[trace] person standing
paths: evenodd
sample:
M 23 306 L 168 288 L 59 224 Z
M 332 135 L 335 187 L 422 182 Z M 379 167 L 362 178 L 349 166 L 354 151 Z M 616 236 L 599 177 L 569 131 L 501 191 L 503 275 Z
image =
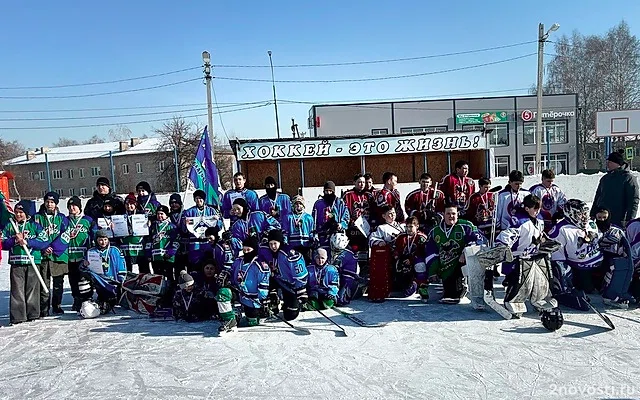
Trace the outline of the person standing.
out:
M 111 200 L 112 207 L 114 208 L 114 214 L 121 215 L 119 214 L 124 214 L 124 205 L 121 199 L 111 192 L 110 180 L 105 177 L 99 177 L 96 182 L 96 188 L 91 199 L 89 199 L 85 206 L 84 215 L 89 216 L 93 221 L 102 216 L 103 208 L 103 204 L 107 199 Z
M 408 194 L 405 200 L 405 210 L 410 218 L 412 215 L 418 219 L 420 229 L 423 233 L 427 233 L 440 222 L 441 218 L 440 214 L 444 212 L 444 196 L 443 192 L 431 187 L 432 181 L 432 176 L 427 173 L 423 173 L 419 179 L 420 188 L 414 190 Z
M 269 176 L 264 181 L 266 194 L 259 198 L 259 202 L 260 210 L 273 217 L 282 225 L 287 220 L 287 216 L 291 213 L 291 201 L 289 195 L 279 192 L 278 191 L 276 180 L 273 177 Z
M 223 196 L 221 209 L 223 217 L 230 219 L 231 224 L 233 224 L 237 218 L 231 211 L 234 201 L 239 198 L 243 198 L 246 202 L 250 212 L 259 211 L 260 207 L 257 194 L 254 190 L 248 189 L 245 186 L 246 180 L 244 175 L 242 172 L 238 172 L 233 175 L 234 189 L 226 191 Z
M 464 216 L 464 210 L 469 198 L 476 190 L 474 180 L 468 177 L 469 171 L 468 161 L 460 160 L 455 163 L 455 172 L 444 177 L 440 188 L 445 196 L 445 202 L 450 203 L 457 204 L 459 213 L 459 216 Z
M 85 258 L 87 250 L 91 247 L 92 240 L 95 233 L 93 222 L 90 217 L 81 215 L 82 206 L 80 197 L 73 196 L 67 203 L 69 225 L 66 233 L 69 238 L 68 259 L 69 282 L 74 300 L 72 311 L 80 311 L 82 300 L 79 288 L 80 276 L 81 278 L 80 269 L 82 262 Z
M 391 172 L 384 172 L 382 179 L 384 184 L 383 188 L 376 192 L 374 196 L 375 212 L 372 213 L 372 219 L 370 223 L 372 231 L 379 225 L 384 223 L 383 213 L 386 205 L 395 210 L 397 222 L 404 222 L 405 218 L 404 212 L 402 208 L 399 191 L 397 189 L 398 179 L 395 173 Z
M 496 230 L 502 230 L 511 227 L 513 219 L 518 209 L 522 207 L 522 203 L 525 197 L 530 194 L 527 190 L 522 189 L 524 181 L 524 176 L 522 172 L 517 170 L 510 171 L 508 184 L 504 189 L 498 193 L 497 199 L 496 222 Z
M 545 231 L 547 232 L 551 229 L 554 219 L 558 219 L 559 213 L 566 201 L 566 197 L 562 190 L 558 186 L 554 184 L 555 174 L 553 170 L 550 169 L 542 171 L 542 179 L 541 183 L 535 185 L 530 188 L 529 192 L 541 199 L 541 204 L 540 215 L 543 217 L 545 225 Z
M 590 217 L 594 219 L 599 208 L 605 208 L 610 211 L 611 223 L 624 228 L 628 222 L 636 217 L 636 215 L 640 198 L 638 184 L 636 179 L 632 174 L 628 165 L 621 154 L 617 152 L 612 152 L 607 159 L 607 173 L 601 178 L 597 189 L 594 198 L 590 213 Z

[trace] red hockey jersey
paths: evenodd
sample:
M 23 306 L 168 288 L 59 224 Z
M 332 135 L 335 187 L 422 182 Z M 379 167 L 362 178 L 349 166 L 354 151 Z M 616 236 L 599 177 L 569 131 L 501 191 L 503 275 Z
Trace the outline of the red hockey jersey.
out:
M 437 212 L 444 212 L 444 193 L 438 189 L 437 191 L 433 188 L 429 188 L 426 192 L 418 188 L 408 194 L 405 200 L 405 210 L 408 216 L 415 216 L 419 218 L 424 215 L 425 211 L 430 210 Z
M 400 195 L 397 189 L 391 191 L 385 188 L 382 188 L 375 193 L 374 202 L 375 206 L 372 215 L 374 221 L 372 225 L 376 226 L 384 223 L 384 219 L 382 216 L 382 208 L 385 206 L 389 206 L 395 209 L 396 213 L 396 222 L 404 222 L 405 218 L 400 198 Z
M 370 209 L 373 196 L 371 193 L 366 191 L 358 192 L 353 189 L 350 189 L 343 194 L 342 199 L 350 212 L 350 225 L 362 215 L 365 220 L 369 221 L 370 217 Z
M 458 205 L 458 210 L 464 210 L 465 206 L 472 194 L 476 191 L 474 180 L 468 177 L 461 178 L 455 174 L 449 174 L 443 178 L 440 188 L 445 193 L 445 199 L 447 202 L 451 202 Z
M 488 192 L 482 195 L 478 191 L 470 196 L 465 212 L 465 218 L 472 223 L 479 229 L 483 230 L 492 226 L 492 219 L 495 206 L 495 200 L 494 193 Z
M 418 232 L 415 236 L 411 237 L 406 232 L 399 234 L 395 241 L 394 254 L 395 260 L 402 259 L 400 260 L 409 259 L 413 265 L 418 262 L 424 262 L 426 257 L 425 249 L 428 240 L 426 235 L 424 233 Z

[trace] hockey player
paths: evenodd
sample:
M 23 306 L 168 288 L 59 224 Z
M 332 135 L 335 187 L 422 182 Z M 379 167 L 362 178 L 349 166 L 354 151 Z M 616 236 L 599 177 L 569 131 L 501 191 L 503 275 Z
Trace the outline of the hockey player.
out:
M 219 313 L 223 324 L 218 328 L 221 334 L 235 329 L 237 325 L 236 316 L 231 304 L 232 296 L 232 289 L 237 292 L 239 301 L 242 305 L 248 326 L 257 326 L 259 323 L 260 311 L 267 299 L 269 291 L 270 268 L 267 264 L 258 262 L 257 257 L 259 243 L 256 236 L 248 236 L 243 242 L 243 256 L 234 261 L 229 279 L 223 274 L 219 277 L 220 289 L 216 297 Z
M 281 229 L 280 223 L 276 219 L 262 211 L 250 211 L 246 201 L 242 198 L 237 198 L 233 203 L 232 214 L 237 218 L 231 227 L 232 236 L 239 241 L 243 241 L 249 236 L 256 236 L 259 240 L 265 238 L 269 231 L 276 229 Z
M 146 214 L 150 221 L 153 222 L 156 216 L 156 211 L 160 204 L 156 197 L 155 193 L 152 192 L 150 184 L 146 181 L 142 181 L 136 185 L 137 201 L 138 208 L 145 214 Z
M 196 286 L 201 295 L 201 314 L 202 312 L 201 318 L 204 320 L 209 320 L 218 317 L 218 307 L 215 298 L 219 288 L 217 280 L 218 269 L 214 260 L 204 260 L 203 274 L 196 274 L 192 275 Z
M 56 192 L 49 192 L 44 197 L 44 203 L 35 217 L 35 222 L 42 226 L 47 235 L 49 246 L 42 251 L 42 260 L 40 266 L 40 273 L 48 287 L 53 279 L 53 292 L 50 294 L 42 288 L 40 292 L 40 312 L 42 317 L 49 316 L 49 306 L 51 305 L 53 314 L 64 314 L 61 305 L 63 295 L 64 275 L 68 273 L 68 249 L 69 239 L 68 235 L 63 235 L 68 227 L 68 218 L 58 210 L 59 196 Z
M 192 196 L 196 205 L 183 212 L 181 232 L 181 236 L 189 239 L 186 247 L 188 266 L 188 270 L 199 270 L 204 254 L 203 244 L 206 243 L 205 233 L 207 228 L 217 226 L 220 231 L 224 229 L 223 220 L 217 210 L 213 207 L 205 204 L 206 196 L 204 190 L 196 190 Z
M 475 225 L 478 229 L 487 239 L 490 235 L 493 223 L 493 216 L 495 209 L 495 199 L 494 193 L 490 192 L 491 182 L 488 178 L 480 178 L 478 182 L 478 187 L 479 191 L 471 195 L 466 206 L 465 215 L 468 221 Z
M 307 304 L 305 304 L 305 310 L 322 310 L 331 308 L 335 306 L 340 286 L 339 273 L 336 267 L 327 263 L 328 259 L 327 253 L 325 249 L 320 248 L 316 250 L 313 263 L 308 266 L 308 276 L 307 289 L 309 297 Z
M 30 218 L 27 213 L 30 207 L 28 200 L 22 200 L 15 205 L 14 210 L 15 223 L 18 229 L 15 230 L 13 224 L 7 224 L 0 234 L 3 249 L 9 251 L 10 279 L 10 321 L 12 325 L 40 318 L 40 284 L 30 262 L 28 253 L 25 248 L 29 250 L 36 266 L 41 263 L 41 250 L 46 249 L 49 245 L 47 234 L 40 225 Z
M 371 173 L 366 173 L 364 174 L 365 182 L 365 188 L 364 190 L 371 194 L 373 196 L 374 196 L 378 189 L 374 187 L 374 182 L 373 177 Z
M 237 218 L 231 211 L 234 201 L 239 198 L 243 198 L 245 200 L 250 211 L 256 211 L 260 210 L 260 207 L 257 193 L 250 189 L 245 188 L 246 179 L 242 172 L 238 172 L 233 175 L 234 189 L 226 191 L 223 196 L 222 207 L 222 214 L 224 218 L 229 218 L 232 225 Z
M 349 305 L 350 301 L 362 294 L 358 291 L 361 280 L 359 273 L 359 268 L 357 258 L 351 250 L 347 249 L 349 240 L 347 236 L 342 232 L 337 232 L 331 236 L 331 258 L 329 263 L 337 268 L 340 274 L 340 287 L 337 300 L 337 306 L 344 306 Z
M 259 198 L 259 210 L 260 210 L 273 217 L 281 224 L 282 224 L 286 221 L 287 217 L 291 212 L 291 201 L 289 195 L 284 193 L 278 192 L 276 182 L 274 178 L 269 175 L 265 180 L 265 188 L 266 194 Z
M 225 269 L 229 271 L 234 261 L 239 255 L 239 253 L 242 248 L 241 242 L 232 236 L 231 231 L 224 231 L 221 239 L 217 227 L 212 227 L 207 229 L 205 235 L 208 242 L 205 251 L 205 260 L 212 260 L 219 270 Z
M 374 196 L 374 202 L 375 206 L 372 211 L 370 224 L 373 231 L 376 227 L 384 222 L 383 213 L 386 206 L 394 208 L 397 222 L 403 222 L 405 219 L 399 192 L 397 189 L 397 176 L 392 172 L 384 172 L 382 179 L 384 184 L 383 188 L 377 191 Z
M 349 212 L 345 204 L 341 199 L 336 197 L 335 188 L 335 183 L 331 181 L 327 181 L 324 185 L 323 192 L 323 196 L 315 202 L 312 213 L 314 220 L 316 232 L 320 246 L 328 250 L 331 235 L 335 232 L 340 231 L 345 231 L 348 227 L 350 216 Z
M 496 221 L 496 230 L 508 229 L 511 225 L 512 218 L 521 206 L 523 200 L 529 193 L 527 190 L 521 189 L 524 182 L 524 176 L 521 171 L 514 170 L 509 173 L 509 185 L 499 192 L 497 200 Z
M 545 232 L 548 232 L 551 228 L 554 222 L 552 221 L 560 219 L 558 211 L 560 211 L 566 201 L 565 195 L 559 187 L 553 183 L 555 179 L 555 171 L 548 169 L 543 171 L 542 172 L 542 182 L 533 186 L 529 190 L 530 193 L 535 195 L 541 199 L 542 207 L 540 213 L 545 221 Z
M 369 250 L 367 236 L 369 232 L 363 232 L 356 226 L 356 222 L 361 217 L 368 225 L 370 218 L 370 204 L 373 200 L 373 196 L 365 190 L 365 177 L 361 174 L 354 175 L 354 187 L 343 194 L 342 198 L 349 212 L 350 218 L 349 225 L 346 233 L 350 240 L 350 248 L 357 254 L 362 269 L 364 273 L 368 273 L 368 256 Z
M 116 208 L 116 201 L 112 198 L 105 198 L 102 204 L 102 210 L 98 214 L 98 218 L 93 220 L 95 225 L 94 230 L 103 230 L 109 235 L 110 245 L 118 247 L 120 243 L 120 239 L 115 237 L 113 231 L 113 224 L 112 219 L 114 215 L 122 215 L 117 213 Z M 122 213 L 125 213 L 124 206 Z
M 369 241 L 369 246 L 384 245 L 391 245 L 393 252 L 393 245 L 398 235 L 399 235 L 405 231 L 404 223 L 397 222 L 396 213 L 395 209 L 389 206 L 385 206 L 381 209 L 382 213 L 383 223 L 377 227 L 375 231 L 370 234 Z
M 168 281 L 171 289 L 175 283 L 173 274 L 174 270 L 175 257 L 179 247 L 180 239 L 178 229 L 169 218 L 169 210 L 167 206 L 159 205 L 156 211 L 156 216 L 151 226 L 149 238 L 150 251 L 148 255 L 153 264 L 153 272 L 157 275 L 163 275 Z
M 293 208 L 292 213 L 287 216 L 287 219 L 282 226 L 288 247 L 294 249 L 302 255 L 308 265 L 311 261 L 311 255 L 313 244 L 313 235 L 314 223 L 313 218 L 309 213 L 305 212 L 305 200 L 302 196 L 298 195 L 293 197 Z
M 265 263 L 269 266 L 271 272 L 269 296 L 269 305 L 273 313 L 277 314 L 279 310 L 280 301 L 278 292 L 281 292 L 283 303 L 283 316 L 285 320 L 293 320 L 299 315 L 300 307 L 306 303 L 308 297 L 306 288 L 308 273 L 305 263 L 301 255 L 293 250 L 286 252 L 282 249 L 284 237 L 280 230 L 271 230 L 268 234 L 268 240 L 267 245 L 260 246 L 258 253 L 258 262 Z
M 397 261 L 396 266 L 396 281 L 403 292 L 404 297 L 408 297 L 414 294 L 418 290 L 422 299 L 428 299 L 427 284 L 427 271 L 425 261 L 426 258 L 425 249 L 428 239 L 424 233 L 419 232 L 419 222 L 417 217 L 413 216 L 406 219 L 406 231 L 397 236 L 394 247 L 394 257 Z
M 460 216 L 464 215 L 464 210 L 468 200 L 472 194 L 476 191 L 474 179 L 468 177 L 469 171 L 468 161 L 460 160 L 455 163 L 455 172 L 444 177 L 440 187 L 445 197 L 445 202 L 452 203 L 457 205 Z
M 563 246 L 552 254 L 552 258 L 554 269 L 554 297 L 561 303 L 567 306 L 581 310 L 588 310 L 586 293 L 591 293 L 594 288 L 592 277 L 593 271 L 599 267 L 603 260 L 602 254 L 599 248 L 599 242 L 602 235 L 598 231 L 596 224 L 590 220 L 589 208 L 585 202 L 577 199 L 571 199 L 564 203 L 563 212 L 564 217 L 549 233 L 549 237 Z
M 80 197 L 74 196 L 67 201 L 69 227 L 66 232 L 69 238 L 68 256 L 69 260 L 68 268 L 69 272 L 69 283 L 74 300 L 72 308 L 72 311 L 79 311 L 82 301 L 79 290 L 80 272 L 80 267 L 82 262 L 85 258 L 87 251 L 91 246 L 95 232 L 93 222 L 90 217 L 81 215 L 82 206 Z
M 178 283 L 180 289 L 176 291 L 173 297 L 172 306 L 173 317 L 176 321 L 183 320 L 187 322 L 197 322 L 202 320 L 203 315 L 202 292 L 200 288 L 194 284 L 194 279 L 185 270 L 181 271 Z
M 630 287 L 630 292 L 637 302 L 640 302 L 640 218 L 636 218 L 627 222 L 626 231 L 626 236 L 631 248 L 631 253 L 635 271 L 633 277 Z
M 463 283 L 463 275 L 460 267 L 464 262 L 463 248 L 473 244 L 481 244 L 484 240 L 474 225 L 467 221 L 458 218 L 458 203 L 447 203 L 445 207 L 444 219 L 439 225 L 432 229 L 428 236 L 428 241 L 425 249 L 427 256 L 425 260 L 430 280 L 440 277 L 442 280 L 443 296 L 440 302 L 446 304 L 459 304 L 461 299 L 467 293 Z
M 119 248 L 123 254 L 128 272 L 132 272 L 134 263 L 138 265 L 138 272 L 143 274 L 150 273 L 150 267 L 149 258 L 145 251 L 145 246 L 148 238 L 144 236 L 137 236 L 133 234 L 132 225 L 132 215 L 145 215 L 145 211 L 142 210 L 134 193 L 130 193 L 125 199 L 125 206 L 127 221 L 129 229 L 129 235 L 125 237 L 120 238 Z M 155 205 L 150 205 L 152 206 L 155 210 Z
M 169 216 L 172 223 L 180 230 L 182 226 L 183 206 L 181 195 L 177 193 L 175 193 L 170 196 L 169 201 L 170 214 Z M 180 237 L 180 245 L 176 256 L 176 260 L 174 264 L 174 281 L 178 281 L 181 270 L 185 269 L 188 261 L 187 259 L 186 248 L 189 239 L 181 232 Z
M 405 210 L 408 216 L 414 216 L 418 218 L 420 229 L 423 232 L 428 232 L 441 221 L 441 217 L 438 213 L 444 212 L 444 193 L 431 187 L 433 179 L 429 173 L 423 173 L 419 180 L 420 188 L 413 191 L 408 194 L 405 200 Z

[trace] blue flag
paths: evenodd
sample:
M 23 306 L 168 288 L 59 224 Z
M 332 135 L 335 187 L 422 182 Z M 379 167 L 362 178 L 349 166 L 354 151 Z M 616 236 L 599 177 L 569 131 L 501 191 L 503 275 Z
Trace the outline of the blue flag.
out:
M 221 204 L 221 190 L 218 171 L 215 163 L 213 159 L 211 144 L 208 132 L 208 127 L 205 126 L 195 157 L 193 164 L 189 173 L 189 180 L 195 189 L 199 189 L 204 191 L 206 195 L 206 203 L 219 208 Z

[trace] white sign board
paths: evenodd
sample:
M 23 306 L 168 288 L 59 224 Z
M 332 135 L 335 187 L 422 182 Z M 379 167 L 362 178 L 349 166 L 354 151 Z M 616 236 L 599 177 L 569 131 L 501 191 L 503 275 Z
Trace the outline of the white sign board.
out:
M 487 150 L 487 137 L 481 132 L 472 131 L 461 133 L 456 132 L 439 134 L 413 135 L 402 135 L 386 137 L 346 138 L 335 139 L 331 138 L 316 138 L 309 140 L 248 142 L 238 144 L 238 160 L 260 160 L 294 158 L 316 158 L 366 156 L 419 153 L 428 152 L 450 151 Z
M 621 110 L 619 111 L 598 111 L 596 114 L 596 136 L 599 137 L 624 136 L 629 136 L 640 135 L 640 110 Z

